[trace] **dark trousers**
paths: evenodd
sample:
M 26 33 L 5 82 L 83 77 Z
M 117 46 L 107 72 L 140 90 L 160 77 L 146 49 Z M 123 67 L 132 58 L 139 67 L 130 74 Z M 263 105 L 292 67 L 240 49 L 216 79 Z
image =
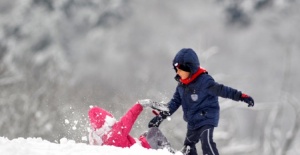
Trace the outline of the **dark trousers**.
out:
M 203 155 L 219 155 L 216 145 L 213 140 L 213 136 L 214 126 L 210 125 L 206 125 L 194 130 L 188 130 L 186 136 L 186 138 L 184 142 L 184 145 L 186 145 L 190 146 L 190 151 L 188 155 L 198 155 L 197 153 L 196 144 L 201 140 Z

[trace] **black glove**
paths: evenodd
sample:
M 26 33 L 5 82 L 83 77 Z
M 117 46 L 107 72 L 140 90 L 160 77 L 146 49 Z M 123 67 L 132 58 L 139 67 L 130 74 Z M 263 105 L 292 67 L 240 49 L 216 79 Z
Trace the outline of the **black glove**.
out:
M 243 94 L 242 92 L 240 100 L 247 103 L 248 105 L 248 107 L 253 107 L 254 105 L 254 101 L 252 97 L 246 94 Z
M 167 116 L 170 116 L 170 113 L 167 111 L 161 111 L 160 113 L 151 120 L 150 121 L 148 124 L 148 126 L 149 128 L 154 127 L 159 127 L 159 126 L 163 120 L 167 118 Z
M 154 127 L 159 127 L 160 124 L 164 119 L 158 115 L 159 116 L 155 116 L 148 124 L 148 125 L 149 128 Z

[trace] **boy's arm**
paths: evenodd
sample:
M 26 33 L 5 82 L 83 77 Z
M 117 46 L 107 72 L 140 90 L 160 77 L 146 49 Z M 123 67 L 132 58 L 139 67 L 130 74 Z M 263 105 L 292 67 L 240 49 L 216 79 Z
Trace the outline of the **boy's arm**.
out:
M 181 101 L 180 96 L 178 91 L 178 87 L 177 86 L 175 93 L 173 94 L 173 98 L 171 100 L 168 104 L 169 112 L 171 116 L 181 105 Z
M 159 127 L 162 121 L 167 118 L 167 117 L 171 115 L 180 107 L 181 103 L 181 101 L 180 96 L 178 91 L 178 87 L 177 87 L 172 99 L 171 100 L 168 104 L 169 111 L 162 111 L 156 116 L 151 120 L 150 121 L 148 125 L 149 128 L 154 127 Z
M 130 132 L 137 118 L 143 110 L 143 107 L 139 104 L 135 104 L 134 106 L 127 111 L 125 115 L 121 117 L 120 121 L 118 122 L 120 126 L 122 129 L 122 135 L 128 135 Z
M 242 92 L 235 89 L 216 82 L 211 77 L 204 83 L 208 84 L 206 86 L 208 93 L 215 96 L 219 96 L 225 98 L 229 98 L 236 101 L 242 101 L 247 103 L 249 107 L 255 106 L 254 105 L 254 101 L 252 97 L 243 93 Z
M 211 79 L 207 81 L 207 90 L 210 95 L 223 97 L 224 98 L 229 98 L 236 101 L 239 101 L 241 97 L 242 93 L 239 91 L 230 87 L 226 86 L 222 84 L 220 84 L 216 82 L 212 79 Z

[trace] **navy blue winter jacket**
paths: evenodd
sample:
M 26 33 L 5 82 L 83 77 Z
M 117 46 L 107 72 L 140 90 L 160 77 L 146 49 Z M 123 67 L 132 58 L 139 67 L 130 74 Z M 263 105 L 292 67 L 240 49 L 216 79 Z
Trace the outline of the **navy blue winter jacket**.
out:
M 170 114 L 173 114 L 181 105 L 184 113 L 184 119 L 188 124 L 188 129 L 192 130 L 200 127 L 204 125 L 212 125 L 216 127 L 218 125 L 220 109 L 218 100 L 218 96 L 231 99 L 237 101 L 239 101 L 241 97 L 241 92 L 234 89 L 215 82 L 213 78 L 206 72 L 204 72 L 197 77 L 190 83 L 186 85 L 186 84 L 181 83 L 177 74 L 176 78 L 179 82 L 173 97 L 169 103 Z M 173 65 L 178 64 L 187 66 L 191 71 L 191 76 L 196 73 L 199 69 L 200 65 L 197 55 L 192 49 L 181 49 L 176 55 L 173 61 Z

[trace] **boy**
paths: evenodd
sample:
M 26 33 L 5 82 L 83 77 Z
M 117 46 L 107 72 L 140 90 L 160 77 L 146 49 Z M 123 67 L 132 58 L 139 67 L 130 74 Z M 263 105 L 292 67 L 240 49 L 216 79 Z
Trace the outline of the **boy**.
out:
M 184 144 L 183 153 L 190 155 L 197 155 L 196 145 L 200 139 L 202 146 L 203 155 L 219 155 L 216 145 L 213 140 L 213 135 L 214 127 L 217 127 L 219 119 L 219 115 L 220 109 L 218 100 L 218 96 L 231 99 L 237 101 L 242 101 L 247 103 L 249 107 L 254 107 L 254 100 L 248 95 L 234 89 L 215 82 L 205 69 L 201 68 L 200 65 L 197 54 L 190 48 L 184 48 L 177 53 L 173 61 L 173 66 L 177 74 L 175 78 L 179 83 L 171 100 L 168 104 L 169 112 L 163 111 L 161 112 L 149 122 L 149 127 L 158 127 L 160 124 L 166 117 L 172 115 L 181 105 L 184 113 L 184 119 L 187 123 L 187 132 Z

